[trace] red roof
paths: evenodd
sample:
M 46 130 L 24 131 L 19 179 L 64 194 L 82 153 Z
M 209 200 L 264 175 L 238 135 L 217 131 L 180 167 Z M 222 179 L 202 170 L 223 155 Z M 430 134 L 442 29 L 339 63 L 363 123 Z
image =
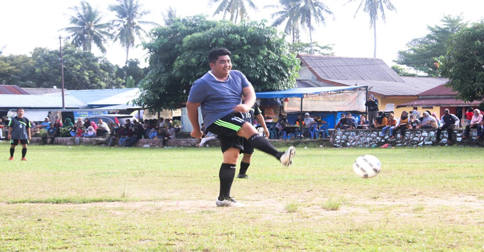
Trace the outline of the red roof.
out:
M 442 96 L 449 95 L 447 96 L 453 95 L 457 95 L 458 93 L 454 91 L 450 88 L 445 86 L 446 85 L 441 85 L 423 92 L 418 95 L 421 96 Z
M 0 94 L 27 94 L 29 93 L 25 91 L 19 87 L 15 85 L 0 85 Z
M 470 107 L 479 106 L 480 102 L 482 101 L 465 102 L 461 100 L 451 99 L 420 99 L 397 105 L 397 108 L 402 107 L 431 107 L 435 106 L 448 107 Z

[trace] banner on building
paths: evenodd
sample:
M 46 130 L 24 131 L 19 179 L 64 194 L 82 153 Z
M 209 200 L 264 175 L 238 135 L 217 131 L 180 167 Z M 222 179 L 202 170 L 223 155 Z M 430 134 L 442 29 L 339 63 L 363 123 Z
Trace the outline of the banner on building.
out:
M 365 103 L 366 101 L 366 94 L 365 90 L 357 89 L 353 90 L 347 90 L 340 92 L 327 92 L 316 94 L 308 94 L 303 98 L 302 103 L 302 111 L 306 112 L 319 111 L 359 111 L 363 112 L 366 111 Z M 301 98 L 289 98 L 287 102 L 284 103 L 284 110 L 287 112 L 299 112 L 301 109 Z

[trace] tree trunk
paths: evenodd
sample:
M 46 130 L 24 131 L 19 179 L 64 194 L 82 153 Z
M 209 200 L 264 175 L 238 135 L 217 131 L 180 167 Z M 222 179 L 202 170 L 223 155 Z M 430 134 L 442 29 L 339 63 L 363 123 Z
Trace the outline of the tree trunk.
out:
M 377 42 L 376 26 L 376 19 L 373 23 L 374 39 L 374 58 L 376 58 Z

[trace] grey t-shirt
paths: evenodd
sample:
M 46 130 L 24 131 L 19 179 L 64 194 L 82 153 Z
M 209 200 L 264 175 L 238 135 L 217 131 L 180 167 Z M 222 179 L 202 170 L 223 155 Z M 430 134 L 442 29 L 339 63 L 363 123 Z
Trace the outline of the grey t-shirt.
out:
M 244 74 L 236 70 L 231 70 L 226 81 L 219 81 L 209 73 L 207 73 L 199 79 L 195 81 L 189 94 L 188 101 L 192 103 L 201 103 L 201 109 L 205 127 L 207 128 L 215 121 L 233 112 L 233 108 L 237 105 L 241 103 L 243 92 L 243 88 L 252 86 L 251 84 L 247 79 Z

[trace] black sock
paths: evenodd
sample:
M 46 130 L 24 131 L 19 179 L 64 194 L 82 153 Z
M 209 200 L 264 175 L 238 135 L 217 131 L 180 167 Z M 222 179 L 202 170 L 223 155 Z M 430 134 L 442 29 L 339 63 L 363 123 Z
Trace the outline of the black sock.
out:
M 220 185 L 220 193 L 218 198 L 219 200 L 223 200 L 229 198 L 230 198 L 230 192 L 231 188 L 234 178 L 236 170 L 236 165 L 234 164 L 228 164 L 222 163 L 219 173 Z
M 239 174 L 246 174 L 248 167 L 249 169 L 250 163 L 242 162 L 241 161 L 240 166 Z
M 22 148 L 22 158 L 25 158 L 27 152 L 27 148 Z
M 15 148 L 10 148 L 10 157 L 13 157 L 14 156 Z
M 272 146 L 268 140 L 258 134 L 255 134 L 248 139 L 249 144 L 250 144 L 255 148 L 262 151 L 275 157 L 278 159 L 282 156 L 283 153 L 278 151 Z

